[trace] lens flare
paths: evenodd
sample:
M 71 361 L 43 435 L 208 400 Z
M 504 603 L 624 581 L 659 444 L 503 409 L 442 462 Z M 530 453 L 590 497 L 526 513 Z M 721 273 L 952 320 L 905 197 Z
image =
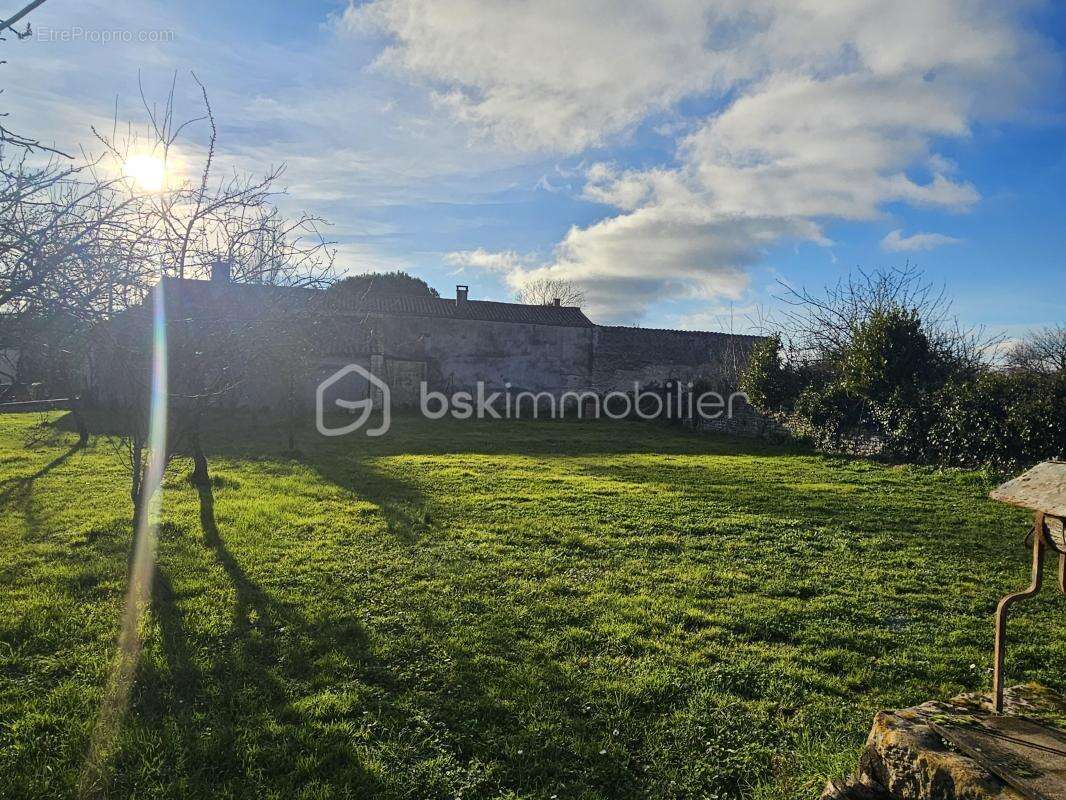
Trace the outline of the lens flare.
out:
M 150 599 L 154 572 L 156 544 L 162 498 L 162 481 L 166 463 L 167 409 L 167 337 L 163 283 L 156 287 L 153 300 L 153 351 L 149 421 L 146 453 L 147 465 L 141 487 L 129 583 L 122 615 L 118 647 L 93 733 L 88 756 L 79 784 L 79 797 L 102 797 L 106 795 L 106 768 L 113 753 L 118 731 L 125 715 L 142 643 L 141 619 Z

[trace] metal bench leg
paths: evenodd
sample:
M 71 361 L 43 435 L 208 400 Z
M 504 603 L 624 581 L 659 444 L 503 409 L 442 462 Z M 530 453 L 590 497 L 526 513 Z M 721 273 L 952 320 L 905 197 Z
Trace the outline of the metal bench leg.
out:
M 1004 666 L 1006 642 L 1006 624 L 1009 607 L 1016 601 L 1035 596 L 1041 588 L 1045 548 L 1045 522 L 1043 512 L 1035 512 L 1032 550 L 1032 576 L 1030 586 L 1023 591 L 1007 595 L 1000 600 L 997 608 L 995 634 L 993 687 L 994 709 L 996 713 L 1002 713 L 1004 688 Z M 1066 586 L 1063 570 L 1066 569 L 1066 556 L 1060 556 L 1060 585 Z

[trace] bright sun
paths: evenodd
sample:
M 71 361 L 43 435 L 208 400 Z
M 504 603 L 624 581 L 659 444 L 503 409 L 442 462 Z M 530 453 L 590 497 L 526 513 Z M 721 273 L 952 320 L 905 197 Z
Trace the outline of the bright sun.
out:
M 129 155 L 123 166 L 123 172 L 126 177 L 131 178 L 140 189 L 151 192 L 159 191 L 164 188 L 166 181 L 166 170 L 163 160 L 154 155 Z

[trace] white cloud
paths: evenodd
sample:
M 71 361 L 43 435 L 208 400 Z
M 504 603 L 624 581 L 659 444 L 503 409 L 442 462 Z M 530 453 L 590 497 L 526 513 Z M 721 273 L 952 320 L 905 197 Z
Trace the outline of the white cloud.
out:
M 631 213 L 606 219 L 588 228 L 572 227 L 556 249 L 552 263 L 532 271 L 527 277 L 551 277 L 576 282 L 586 290 L 588 311 L 599 320 L 621 322 L 639 319 L 650 305 L 675 297 L 740 299 L 749 284 L 746 268 L 755 264 L 765 256 L 764 249 L 787 235 L 817 239 L 817 228 L 805 222 L 772 218 L 715 214 L 698 207 L 682 209 L 667 205 L 649 205 Z
M 528 263 L 529 259 L 514 251 L 493 252 L 479 248 L 474 250 L 458 251 L 451 252 L 445 255 L 444 259 L 446 263 L 453 266 L 462 267 L 470 266 L 495 272 L 510 273 L 521 269 Z
M 902 236 L 902 230 L 898 229 L 892 231 L 881 240 L 881 248 L 889 252 L 905 252 L 925 250 L 930 250 L 940 246 L 958 243 L 962 240 L 949 236 L 936 233 L 917 233 L 907 237 Z
M 652 4 L 600 1 L 502 4 L 489 0 L 460 0 L 445 7 L 427 0 L 377 0 L 349 10 L 343 21 L 351 29 L 385 31 L 392 43 L 380 63 L 432 86 L 445 109 L 483 135 L 514 149 L 576 152 L 605 143 L 654 112 L 669 110 L 688 95 L 722 99 L 727 105 L 694 124 L 678 145 L 676 164 L 634 171 L 598 163 L 588 169 L 583 197 L 616 208 L 617 215 L 567 233 L 550 262 L 532 271 L 580 282 L 598 312 L 615 319 L 638 319 L 652 303 L 681 294 L 739 298 L 746 286 L 746 270 L 785 238 L 828 243 L 820 228 L 826 220 L 876 220 L 890 202 L 963 211 L 979 200 L 979 193 L 936 149 L 939 140 L 968 137 L 975 122 L 1010 117 L 1037 88 L 1052 59 L 1049 47 L 1023 26 L 1024 7 L 985 0 L 848 0 L 672 1 Z M 898 243 L 915 247 L 946 243 L 921 234 Z
M 939 93 L 919 78 L 875 76 L 867 72 L 819 80 L 805 75 L 778 75 L 760 84 L 681 143 L 682 153 L 695 181 L 706 190 L 715 206 L 725 211 L 789 216 L 869 219 L 877 216 L 880 204 L 893 201 L 962 208 L 978 200 L 977 191 L 969 184 L 957 182 L 934 170 L 937 164 L 929 160 L 929 145 L 932 137 L 967 134 L 967 117 L 951 93 Z M 914 166 L 933 172 L 931 180 L 920 182 L 908 176 L 907 169 Z
M 521 148 L 577 152 L 594 145 L 640 121 L 650 110 L 665 109 L 681 98 L 734 80 L 735 59 L 706 45 L 711 20 L 728 27 L 754 24 L 753 16 L 734 1 L 715 6 L 696 0 L 648 3 L 616 2 L 612 0 L 542 0 L 538 2 L 502 3 L 491 0 L 377 0 L 348 8 L 341 20 L 342 27 L 358 34 L 383 30 L 393 41 L 378 62 L 384 67 L 412 75 L 434 86 L 439 104 L 496 139 Z

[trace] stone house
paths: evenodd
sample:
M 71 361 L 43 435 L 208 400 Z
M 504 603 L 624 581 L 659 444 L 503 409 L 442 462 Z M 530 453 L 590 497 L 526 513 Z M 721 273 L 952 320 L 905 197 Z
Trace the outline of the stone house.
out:
M 230 282 L 224 274 L 209 280 L 165 278 L 161 283 L 168 321 L 199 329 L 260 318 L 314 316 L 317 327 L 314 366 L 303 394 L 310 398 L 319 381 L 347 364 L 355 363 L 389 382 L 394 406 L 416 405 L 421 382 L 436 392 L 475 391 L 479 382 L 489 391 L 505 389 L 547 393 L 632 391 L 636 382 L 648 389 L 671 381 L 698 382 L 731 391 L 757 337 L 722 333 L 595 325 L 578 307 L 485 301 L 470 298 L 467 286 L 457 286 L 455 298 L 385 294 L 345 296 L 323 290 Z M 285 392 L 269 365 L 243 380 L 237 405 L 252 407 L 277 407 Z M 90 396 L 103 403 L 117 399 L 124 377 L 98 357 L 90 368 Z M 351 399 L 369 388 L 349 383 L 336 389 Z M 135 310 L 132 318 L 145 326 L 149 314 Z

